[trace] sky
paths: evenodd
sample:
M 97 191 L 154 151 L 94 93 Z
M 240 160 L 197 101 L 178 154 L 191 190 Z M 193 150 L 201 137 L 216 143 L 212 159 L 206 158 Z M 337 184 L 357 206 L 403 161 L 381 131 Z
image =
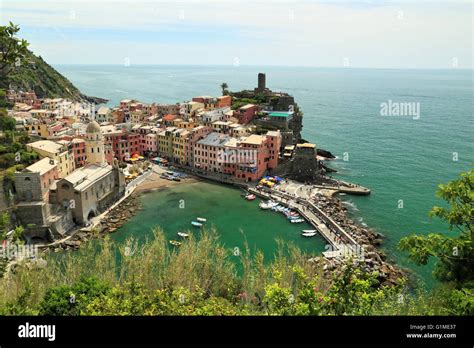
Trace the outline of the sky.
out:
M 20 36 L 29 41 L 31 50 L 52 64 L 175 64 L 198 65 L 266 65 L 369 68 L 462 69 L 473 69 L 473 0 L 426 1 L 422 0 L 383 1 L 371 0 L 360 1 L 260 0 L 177 0 L 173 1 L 89 0 L 51 1 L 0 0 L 0 25 L 11 21 L 21 26 Z

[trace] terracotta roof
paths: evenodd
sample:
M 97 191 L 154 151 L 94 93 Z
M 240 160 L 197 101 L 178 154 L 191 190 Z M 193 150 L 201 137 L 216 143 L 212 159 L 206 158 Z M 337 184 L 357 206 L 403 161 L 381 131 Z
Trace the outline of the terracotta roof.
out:
M 175 119 L 176 117 L 176 115 L 168 114 L 164 116 L 163 119 L 165 121 L 171 121 Z

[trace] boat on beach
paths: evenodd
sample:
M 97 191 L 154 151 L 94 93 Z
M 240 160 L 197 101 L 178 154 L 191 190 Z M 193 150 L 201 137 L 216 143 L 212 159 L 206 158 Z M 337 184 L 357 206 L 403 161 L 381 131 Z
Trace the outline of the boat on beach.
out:
M 174 246 L 181 246 L 182 244 L 181 242 L 174 240 L 170 240 L 169 243 Z
M 191 224 L 196 227 L 202 227 L 203 224 L 199 222 L 195 221 L 192 221 Z
M 196 220 L 200 222 L 205 222 L 208 220 L 205 218 L 197 217 Z
M 183 238 L 188 238 L 189 236 L 189 234 L 187 233 L 181 232 L 177 232 L 177 235 Z

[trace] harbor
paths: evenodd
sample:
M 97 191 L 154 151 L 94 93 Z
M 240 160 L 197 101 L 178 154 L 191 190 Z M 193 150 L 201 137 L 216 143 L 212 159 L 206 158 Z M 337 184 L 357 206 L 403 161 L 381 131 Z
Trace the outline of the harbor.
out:
M 297 212 L 305 220 L 314 227 L 317 232 L 322 236 L 331 247 L 328 251 L 323 252 L 323 256 L 327 258 L 331 258 L 349 254 L 353 256 L 358 257 L 356 252 L 361 250 L 361 246 L 340 226 L 313 203 L 308 200 L 276 190 L 254 187 L 256 188 L 248 188 L 249 192 L 262 198 L 279 204 Z

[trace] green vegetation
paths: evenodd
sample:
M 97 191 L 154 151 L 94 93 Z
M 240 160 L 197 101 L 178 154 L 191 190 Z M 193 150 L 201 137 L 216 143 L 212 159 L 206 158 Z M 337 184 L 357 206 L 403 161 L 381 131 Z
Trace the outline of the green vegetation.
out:
M 26 40 L 17 38 L 16 35 L 19 31 L 19 27 L 11 22 L 10 21 L 8 26 L 0 26 L 0 75 L 6 75 L 13 67 L 21 64 L 25 57 L 28 51 L 27 48 L 29 44 Z
M 32 164 L 38 160 L 39 156 L 36 152 L 27 150 L 26 145 L 30 140 L 28 134 L 24 132 L 16 131 L 16 120 L 8 115 L 6 109 L 1 105 L 4 105 L 4 91 L 0 89 L 0 179 L 3 179 L 3 187 L 5 192 L 13 191 L 14 174 L 16 170 L 21 170 L 25 167 Z
M 70 100 L 79 101 L 87 100 L 92 101 L 104 102 L 104 100 L 83 95 L 73 84 L 47 63 L 39 56 L 35 56 L 32 52 L 27 49 L 28 44 L 27 41 L 17 38 L 20 28 L 12 23 L 7 26 L 0 26 L 0 89 L 6 89 L 10 86 L 16 90 L 31 91 L 35 91 L 36 95 L 41 98 L 53 98 L 57 97 L 66 98 Z
M 225 82 L 223 82 L 220 86 L 222 90 L 222 94 L 223 96 L 228 95 L 229 91 L 228 90 L 228 84 Z
M 243 270 L 239 276 L 232 258 L 238 257 L 220 244 L 216 232 L 203 232 L 199 240 L 191 238 L 178 249 L 171 249 L 162 232 L 156 229 L 153 240 L 140 245 L 131 238 L 124 245 L 117 247 L 107 238 L 98 245 L 90 243 L 81 250 L 64 254 L 59 257 L 48 257 L 48 267 L 35 267 L 25 264 L 17 264 L 11 272 L 0 279 L 0 315 L 347 315 L 448 314 L 452 312 L 451 304 L 438 295 L 408 292 L 403 280 L 396 287 L 383 287 L 378 282 L 376 273 L 363 273 L 349 262 L 330 278 L 323 276 L 322 264 L 308 261 L 308 256 L 293 246 L 280 243 L 272 263 L 264 263 L 263 254 L 258 252 L 251 258 L 248 249 L 239 256 Z
M 431 233 L 426 236 L 414 235 L 404 238 L 400 242 L 400 248 L 409 253 L 409 258 L 419 265 L 426 265 L 432 256 L 437 259 L 433 275 L 444 284 L 444 288 L 448 299 L 454 308 L 459 308 L 462 313 L 474 315 L 474 203 L 474 169 L 468 172 L 461 173 L 460 178 L 445 185 L 439 185 L 438 196 L 448 203 L 449 207 L 434 206 L 429 215 L 437 217 L 447 222 L 449 226 L 449 230 L 457 233 L 457 237 L 450 237 L 437 233 Z
M 7 234 L 12 226 L 10 216 L 7 212 L 3 212 L 0 217 L 0 241 L 6 240 L 7 238 Z M 22 238 L 22 236 L 24 229 L 22 226 L 18 226 L 13 229 L 13 234 L 10 239 L 11 242 L 17 244 L 24 244 L 24 242 Z

